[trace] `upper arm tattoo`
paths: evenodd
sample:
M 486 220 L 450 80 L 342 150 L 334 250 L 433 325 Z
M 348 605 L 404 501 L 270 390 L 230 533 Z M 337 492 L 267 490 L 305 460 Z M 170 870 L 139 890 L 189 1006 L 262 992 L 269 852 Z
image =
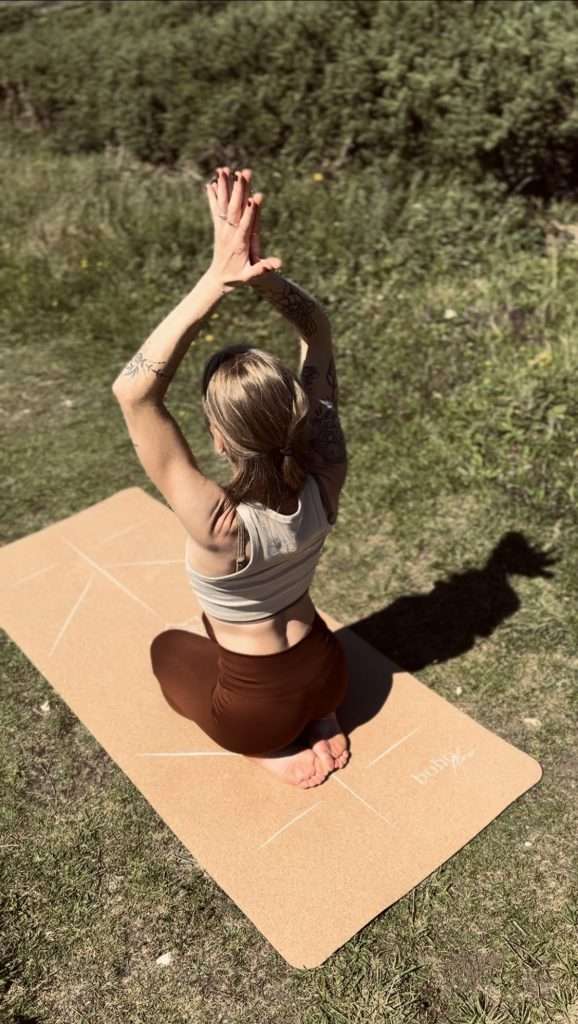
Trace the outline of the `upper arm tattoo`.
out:
M 347 453 L 345 439 L 337 410 L 333 403 L 327 400 L 320 399 L 313 412 L 311 434 L 311 444 L 315 452 L 321 457 L 324 462 L 332 464 L 339 464 L 347 462 Z
M 337 378 L 334 355 L 332 354 L 326 374 L 326 381 L 329 386 L 329 399 L 315 399 L 314 386 L 321 377 L 321 372 L 317 365 L 305 363 L 301 373 L 302 384 L 311 402 L 312 407 L 311 418 L 311 446 L 325 463 L 340 464 L 347 462 L 346 444 L 337 409 Z
M 141 371 L 150 370 L 154 374 L 160 377 L 167 377 L 170 375 L 154 367 L 165 367 L 168 361 L 152 361 L 147 359 L 143 353 L 139 350 L 126 365 L 122 372 L 123 376 L 135 377 Z
M 319 378 L 320 376 L 320 372 L 317 366 L 312 365 L 305 362 L 301 371 L 300 376 L 301 383 L 310 400 L 312 397 L 312 387 Z
M 317 364 L 308 363 L 306 360 L 301 371 L 300 377 L 302 385 L 309 398 L 313 399 L 313 387 L 321 376 L 321 372 Z M 338 398 L 337 374 L 336 370 L 334 353 L 332 352 L 325 379 L 329 389 L 329 399 L 337 408 Z

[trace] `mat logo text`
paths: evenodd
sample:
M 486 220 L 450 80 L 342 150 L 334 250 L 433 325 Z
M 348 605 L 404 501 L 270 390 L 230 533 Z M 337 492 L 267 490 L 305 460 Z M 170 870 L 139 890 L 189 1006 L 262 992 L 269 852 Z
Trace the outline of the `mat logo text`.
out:
M 428 766 L 424 769 L 416 774 L 410 776 L 417 782 L 423 785 L 427 784 L 431 779 L 436 777 L 439 773 L 451 766 L 454 771 L 476 752 L 474 747 L 465 754 L 460 754 L 459 750 L 448 754 L 443 754 L 431 759 Z

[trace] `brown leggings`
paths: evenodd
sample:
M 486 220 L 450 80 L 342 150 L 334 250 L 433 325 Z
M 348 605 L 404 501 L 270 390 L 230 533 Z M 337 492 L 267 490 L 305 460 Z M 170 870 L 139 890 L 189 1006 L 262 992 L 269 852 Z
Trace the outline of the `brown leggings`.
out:
M 249 655 L 230 651 L 220 646 L 217 641 L 184 630 L 170 629 L 156 636 L 150 647 L 152 668 L 165 698 L 174 711 L 192 720 L 216 743 L 232 752 L 253 756 L 264 756 L 287 746 L 301 734 L 308 722 L 336 710 L 345 697 L 348 685 L 347 663 L 344 648 L 316 611 L 311 631 L 298 643 L 282 652 L 269 655 Z

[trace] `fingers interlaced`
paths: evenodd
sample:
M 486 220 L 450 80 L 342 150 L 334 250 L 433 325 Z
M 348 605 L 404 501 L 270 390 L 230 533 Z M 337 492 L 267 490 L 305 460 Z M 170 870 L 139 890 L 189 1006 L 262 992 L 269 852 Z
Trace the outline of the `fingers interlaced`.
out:
M 258 217 L 259 209 L 263 197 L 261 193 L 257 193 L 256 196 L 251 197 L 252 201 L 250 206 L 246 206 L 243 216 L 240 222 L 240 226 L 242 234 L 242 238 L 244 242 L 248 241 L 252 234 Z
M 233 175 L 229 167 L 217 167 L 213 178 L 206 184 L 206 192 L 212 212 L 226 218 L 234 224 L 238 224 L 246 209 L 251 190 L 251 179 L 253 172 L 249 167 Z
M 221 214 L 227 215 L 230 196 L 229 181 L 229 168 L 221 168 L 218 174 L 217 194 L 218 202 L 218 209 Z
M 228 217 L 231 223 L 238 224 L 245 211 L 250 192 L 250 186 L 252 174 L 251 170 L 247 168 L 240 172 L 237 172 L 234 178 L 229 202 Z
M 245 220 L 250 226 L 253 222 L 253 216 L 257 211 L 254 203 L 250 207 L 247 202 L 251 195 L 251 186 L 252 170 L 246 167 L 242 172 L 237 172 L 236 176 L 232 175 L 228 167 L 216 168 L 214 177 L 206 186 L 206 192 L 214 221 L 217 216 L 235 226 L 241 224 Z
M 218 218 L 224 219 L 228 216 L 229 196 L 229 188 L 226 175 L 223 168 L 217 168 L 213 179 L 207 184 L 206 189 L 207 196 L 216 227 Z

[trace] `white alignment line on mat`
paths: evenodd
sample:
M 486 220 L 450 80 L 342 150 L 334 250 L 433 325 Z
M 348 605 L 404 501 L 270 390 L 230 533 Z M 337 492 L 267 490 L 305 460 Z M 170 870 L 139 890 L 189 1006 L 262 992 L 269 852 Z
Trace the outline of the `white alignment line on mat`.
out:
M 303 817 L 320 804 L 323 801 L 317 801 L 316 803 L 307 808 L 302 812 L 283 826 L 263 843 L 257 848 L 261 849 L 282 833 L 284 831 Z
M 217 751 L 194 751 L 172 752 L 150 752 L 140 753 L 135 756 L 162 757 L 180 757 L 217 756 L 231 756 L 236 757 L 243 756 L 238 754 L 224 750 Z M 392 821 L 383 815 L 375 808 L 352 789 L 343 782 L 344 781 L 334 774 L 329 777 L 340 784 L 371 811 L 378 816 L 391 827 L 393 827 Z M 285 830 L 298 821 L 311 810 L 318 806 L 322 801 L 317 802 L 292 819 L 279 829 L 257 848 L 262 849 L 285 831 Z
M 388 825 L 393 826 L 392 822 L 378 811 L 375 808 L 352 789 L 337 775 L 333 775 L 330 777 L 340 784 L 369 809 L 387 823 Z
M 51 564 L 10 583 L 9 586 L 13 587 L 32 579 L 41 574 L 49 571 L 61 565 L 61 561 Z M 99 542 L 99 546 L 106 543 L 111 540 L 123 535 L 135 529 L 147 521 L 147 518 L 106 537 Z M 118 563 L 121 564 L 133 564 L 131 563 Z
M 161 619 L 159 613 L 154 610 L 126 587 L 117 580 L 100 565 L 83 552 L 69 540 L 63 538 L 64 542 L 74 549 L 79 555 L 82 558 L 90 564 L 127 595 L 144 608 L 153 614 L 157 619 Z
M 62 563 L 57 562 L 51 564 L 15 581 L 14 581 L 8 586 L 13 587 L 32 579 L 41 574 L 47 572 L 61 564 Z
M 107 536 L 99 541 L 99 546 L 100 546 L 127 533 L 132 531 L 141 525 L 142 525 L 148 521 L 149 517 L 147 517 L 121 530 Z
M 92 583 L 94 578 L 94 573 L 89 578 L 83 590 L 72 609 L 69 613 L 58 634 L 49 653 L 49 658 L 53 654 L 56 647 L 60 641 L 72 619 L 77 609 L 82 602 Z
M 400 739 L 395 743 L 388 748 L 366 766 L 369 767 L 394 750 L 404 742 L 420 730 L 420 726 L 408 734 Z
M 382 819 L 387 824 L 391 827 L 393 827 L 392 821 L 383 815 L 367 801 L 360 796 L 339 777 L 335 773 L 330 776 L 331 780 L 339 783 L 350 793 L 371 811 Z M 302 817 L 307 811 L 306 811 L 291 820 L 285 825 L 277 831 L 257 848 L 261 849 L 269 843 Z M 307 810 L 311 810 L 323 801 L 319 801 Z

